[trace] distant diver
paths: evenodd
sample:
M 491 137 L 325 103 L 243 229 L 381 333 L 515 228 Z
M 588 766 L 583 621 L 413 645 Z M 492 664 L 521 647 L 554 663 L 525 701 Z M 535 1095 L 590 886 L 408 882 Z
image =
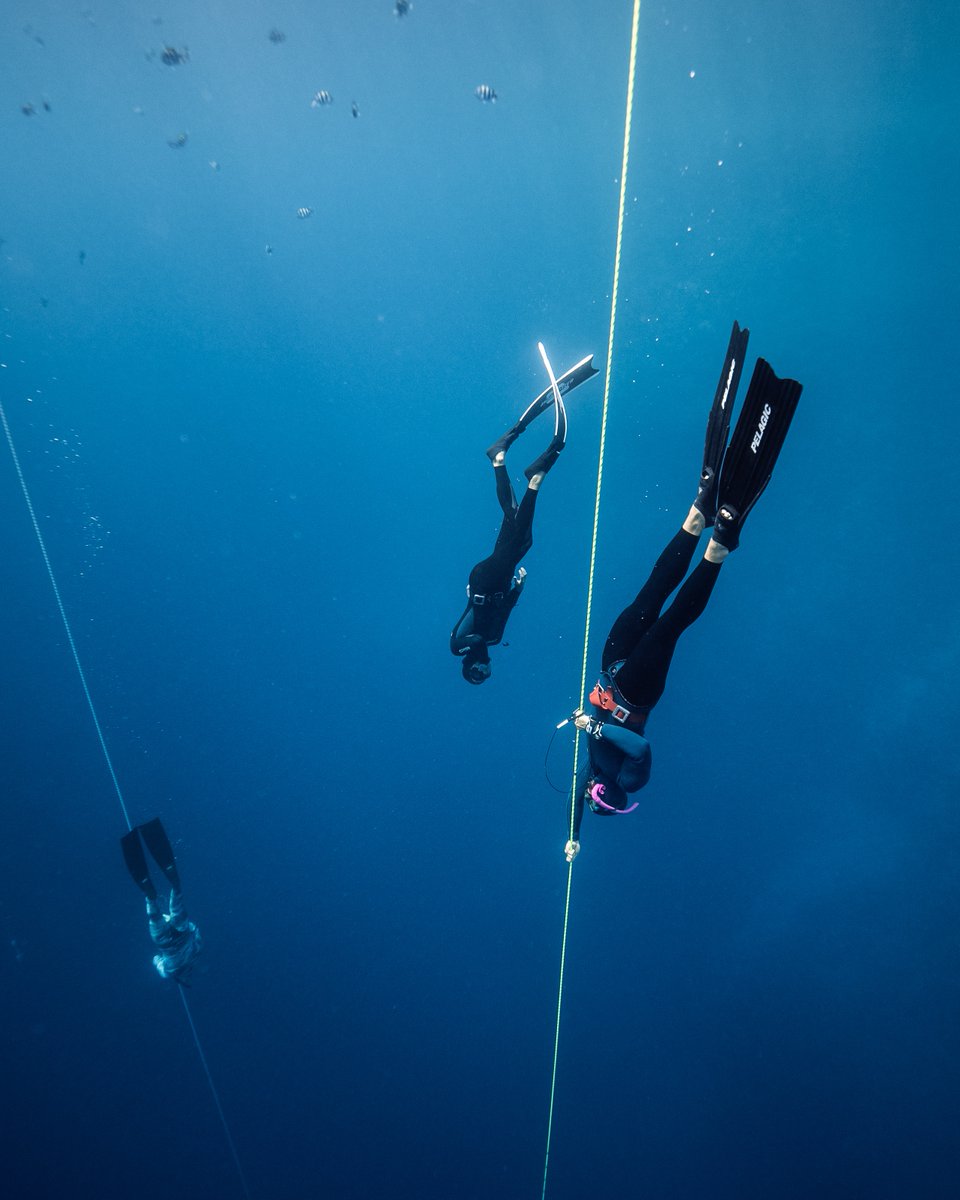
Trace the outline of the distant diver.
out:
M 152 960 L 159 974 L 182 985 L 186 985 L 194 963 L 202 947 L 201 935 L 196 923 L 187 919 L 182 897 L 181 884 L 172 848 L 159 818 L 134 828 L 120 839 L 125 863 L 132 878 L 146 898 L 149 933 L 158 952 Z M 144 851 L 144 844 L 171 888 L 168 911 L 164 912 L 149 872 Z
M 651 769 L 651 749 L 644 735 L 647 718 L 662 695 L 678 638 L 704 611 L 726 556 L 738 547 L 743 523 L 772 476 L 803 387 L 792 379 L 779 379 L 767 361 L 758 359 L 728 450 L 727 439 L 749 333 L 735 322 L 707 425 L 703 464 L 696 498 L 680 529 L 657 560 L 644 587 L 613 624 L 603 649 L 600 678 L 589 696 L 591 712 L 576 712 L 571 719 L 588 737 L 588 763 L 576 786 L 572 835 L 565 847 L 566 860 L 571 863 L 580 850 L 580 826 L 585 804 L 599 815 L 626 814 L 638 807 L 629 797 L 648 783 Z M 702 530 L 714 527 L 702 560 L 684 581 Z M 677 587 L 679 592 L 664 613 L 662 608 Z
M 189 61 L 189 52 L 185 47 L 179 50 L 170 45 L 165 45 L 160 55 L 160 60 L 164 65 L 171 66 L 175 66 L 180 65 Z
M 486 450 L 494 469 L 496 494 L 504 516 L 492 554 L 472 567 L 467 588 L 468 603 L 450 636 L 450 650 L 460 659 L 463 678 L 471 684 L 481 685 L 491 674 L 489 647 L 500 643 L 509 617 L 522 593 L 526 571 L 517 566 L 533 545 L 532 528 L 539 487 L 564 448 L 568 420 L 561 396 L 597 373 L 589 355 L 558 379 L 555 397 L 552 384 L 531 403 L 513 427 Z M 505 461 L 506 452 L 537 416 L 550 409 L 554 412 L 554 433 L 547 449 L 526 468 L 527 489 L 518 506 Z
M 394 11 L 397 18 L 401 18 L 409 14 L 413 7 L 412 3 L 408 0 L 396 0 Z
M 475 95 L 480 101 L 485 103 L 492 102 L 496 102 L 497 98 L 497 93 L 493 88 L 486 84 L 481 84 L 475 90 Z
M 311 102 L 311 108 L 317 108 L 331 104 L 333 102 L 333 98 L 330 92 L 322 89 L 315 92 Z

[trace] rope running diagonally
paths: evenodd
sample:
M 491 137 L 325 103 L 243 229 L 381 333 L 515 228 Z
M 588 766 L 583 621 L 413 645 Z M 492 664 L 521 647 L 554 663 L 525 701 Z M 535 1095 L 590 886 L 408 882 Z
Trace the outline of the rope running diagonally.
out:
M 102 752 L 128 831 L 132 829 L 132 823 L 87 681 L 60 591 L 18 455 L 3 403 L 0 400 L 0 420 L 35 535 L 52 589 L 71 653 Z M 183 988 L 178 987 L 191 1032 L 240 1181 L 244 1196 L 249 1200 L 250 1194 L 246 1179 L 215 1083 L 209 1068 Z
M 640 0 L 634 0 L 630 47 L 616 240 L 602 411 L 593 525 L 589 563 L 579 704 L 582 709 L 585 700 L 589 654 L 589 643 L 605 447 L 618 297 L 627 181 L 631 135 L 640 9 Z M 546 1197 L 555 1103 L 559 1045 L 573 871 L 572 861 L 568 866 L 563 922 L 546 1143 L 541 1200 Z M 579 758 L 579 738 L 575 738 L 570 795 L 569 836 L 572 841 L 573 833 Z

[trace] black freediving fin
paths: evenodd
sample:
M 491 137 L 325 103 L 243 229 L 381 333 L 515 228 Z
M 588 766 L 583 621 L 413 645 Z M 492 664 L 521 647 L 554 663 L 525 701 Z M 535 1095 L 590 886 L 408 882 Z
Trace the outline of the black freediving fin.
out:
M 529 482 L 537 475 L 544 476 L 556 462 L 560 452 L 564 448 L 567 432 L 567 417 L 562 395 L 559 388 L 559 383 L 554 374 L 543 344 L 538 342 L 539 351 L 551 382 L 551 391 L 555 416 L 555 424 L 554 435 L 546 451 L 537 457 L 524 471 L 525 476 Z
M 778 378 L 767 361 L 759 358 L 720 473 L 717 519 L 713 539 L 731 551 L 739 545 L 739 534 L 746 517 L 768 484 L 790 426 L 803 386 L 795 380 Z
M 180 891 L 180 881 L 172 847 L 160 819 L 158 818 L 138 827 L 148 850 L 164 874 L 172 889 Z
M 149 900 L 153 900 L 157 898 L 156 890 L 150 877 L 143 849 L 137 828 L 135 828 L 123 836 L 120 840 L 124 861 L 131 876 L 137 886 Z
M 718 486 L 722 463 L 727 444 L 729 429 L 749 337 L 749 329 L 743 329 L 734 321 L 725 359 L 707 422 L 703 461 L 695 506 L 704 517 L 706 528 L 714 524 L 718 502 Z
M 498 452 L 505 452 L 534 419 L 554 405 L 555 400 L 552 383 L 528 406 L 511 430 L 486 450 L 486 454 L 492 461 Z M 600 372 L 593 365 L 592 353 L 581 360 L 556 380 L 558 391 L 562 397 Z
M 562 397 L 598 373 L 598 369 L 593 366 L 593 354 L 581 360 L 556 380 L 557 390 Z M 537 416 L 552 406 L 555 402 L 552 382 L 526 409 L 517 423 L 521 431 Z

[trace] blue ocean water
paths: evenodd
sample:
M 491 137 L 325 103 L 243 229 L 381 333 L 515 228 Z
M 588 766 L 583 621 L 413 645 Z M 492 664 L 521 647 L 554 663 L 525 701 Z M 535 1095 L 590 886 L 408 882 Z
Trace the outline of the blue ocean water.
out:
M 541 1194 L 565 885 L 565 803 L 543 773 L 551 729 L 577 703 L 603 377 L 570 396 L 570 442 L 540 497 L 527 589 L 484 688 L 466 688 L 446 645 L 470 566 L 490 550 L 499 518 L 484 449 L 544 386 L 538 338 L 561 371 L 588 352 L 606 358 L 632 6 L 420 0 L 399 20 L 390 0 L 210 4 L 18 1 L 0 13 L 0 394 L 119 783 L 134 822 L 161 815 L 175 841 L 189 907 L 206 940 L 188 1001 L 253 1197 L 527 1197 Z M 691 503 L 707 409 L 733 317 L 752 328 L 751 350 L 806 387 L 781 463 L 703 617 L 683 639 L 651 724 L 654 775 L 630 821 L 586 820 L 573 882 L 548 1196 L 935 1198 L 956 1195 L 958 1067 L 957 565 L 948 539 L 957 489 L 957 13 L 904 0 L 739 0 L 725 4 L 643 3 L 593 610 L 593 652 Z M 0 445 L 4 646 L 0 957 L 4 1195 L 215 1198 L 244 1194 L 180 1002 L 153 971 L 141 900 L 125 874 L 116 839 L 126 830 L 12 462 Z M 549 754 L 550 778 L 565 784 L 571 741 L 562 731 Z M 533 430 L 509 457 L 515 476 L 541 447 Z

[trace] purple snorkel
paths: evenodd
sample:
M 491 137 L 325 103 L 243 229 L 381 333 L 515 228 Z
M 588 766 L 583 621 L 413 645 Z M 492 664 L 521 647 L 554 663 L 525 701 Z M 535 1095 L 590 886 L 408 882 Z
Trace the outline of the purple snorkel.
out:
M 638 800 L 625 809 L 619 809 L 605 802 L 602 798 L 606 790 L 605 784 L 594 782 L 590 789 L 590 795 L 594 811 L 599 811 L 608 814 L 618 814 L 625 815 L 635 810 L 639 805 Z

